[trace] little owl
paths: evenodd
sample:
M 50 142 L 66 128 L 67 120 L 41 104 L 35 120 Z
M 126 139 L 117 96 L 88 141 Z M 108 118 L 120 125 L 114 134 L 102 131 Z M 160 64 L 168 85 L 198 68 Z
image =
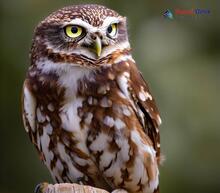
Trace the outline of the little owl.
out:
M 60 183 L 64 182 L 75 183 L 80 183 L 116 192 L 120 189 L 130 193 L 154 193 L 159 192 L 159 179 L 160 147 L 159 126 L 161 122 L 160 116 L 154 100 L 147 85 L 138 69 L 132 56 L 126 28 L 126 18 L 112 10 L 100 5 L 77 5 L 63 8 L 51 14 L 36 27 L 31 52 L 31 63 L 24 82 L 22 102 L 23 106 L 23 119 L 26 130 L 32 142 L 39 153 L 41 159 L 49 170 L 55 182 Z

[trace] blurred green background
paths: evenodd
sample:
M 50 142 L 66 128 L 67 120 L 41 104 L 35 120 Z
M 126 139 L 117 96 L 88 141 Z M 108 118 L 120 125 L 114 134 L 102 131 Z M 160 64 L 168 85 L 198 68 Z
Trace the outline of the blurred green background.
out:
M 198 0 L 182 1 L 178 0 L 170 2 L 162 0 L 153 1 L 103 0 L 96 1 L 40 0 L 0 0 L 0 40 L 1 44 L 0 51 L 0 83 L 1 87 L 0 98 L 1 109 L 0 114 L 0 193 L 32 193 L 36 184 L 43 181 L 51 182 L 51 178 L 46 168 L 40 162 L 36 152 L 23 128 L 20 110 L 20 96 L 25 73 L 29 64 L 28 55 L 34 28 L 38 22 L 53 11 L 66 5 L 82 3 L 99 3 L 114 9 L 123 15 L 128 17 L 129 33 L 133 51 L 133 55 L 145 77 L 151 86 L 151 90 L 156 98 L 161 114 L 163 122 L 161 129 L 162 151 L 166 157 L 166 161 L 161 168 L 160 184 L 162 193 L 215 193 L 220 192 L 220 116 L 219 108 L 220 92 L 220 1 L 210 1 Z M 163 13 L 167 8 L 172 10 L 177 9 L 190 9 L 201 8 L 208 9 L 212 12 L 208 15 L 192 16 L 174 16 L 173 20 L 163 18 Z

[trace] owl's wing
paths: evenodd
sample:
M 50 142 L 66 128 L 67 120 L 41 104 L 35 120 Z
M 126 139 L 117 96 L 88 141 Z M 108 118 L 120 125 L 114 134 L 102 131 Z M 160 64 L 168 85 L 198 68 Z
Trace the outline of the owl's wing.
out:
M 22 98 L 22 114 L 24 126 L 26 131 L 29 135 L 32 142 L 36 147 L 36 139 L 34 138 L 34 134 L 36 130 L 36 100 L 34 96 L 31 92 L 29 88 L 29 85 L 27 79 L 24 83 L 23 87 Z
M 130 88 L 130 95 L 133 100 L 137 110 L 136 111 L 136 115 L 138 118 L 143 127 L 144 131 L 150 138 L 153 144 L 153 146 L 157 153 L 157 156 L 159 159 L 160 155 L 160 141 L 159 126 L 161 123 L 161 119 L 154 99 L 150 92 L 149 88 L 147 84 L 138 70 L 135 63 L 131 62 L 130 63 L 130 84 L 129 82 Z

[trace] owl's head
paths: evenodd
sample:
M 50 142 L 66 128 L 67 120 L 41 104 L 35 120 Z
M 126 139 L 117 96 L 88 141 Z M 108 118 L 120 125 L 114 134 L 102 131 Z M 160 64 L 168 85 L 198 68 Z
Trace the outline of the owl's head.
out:
M 85 60 L 99 60 L 116 51 L 130 48 L 127 32 L 126 23 L 126 18 L 121 16 L 116 12 L 103 6 L 97 5 L 77 5 L 63 8 L 53 13 L 40 23 L 37 27 L 35 33 L 35 37 L 33 41 L 32 54 L 32 58 L 36 59 L 40 56 L 60 58 L 59 57 L 66 59 L 73 57 L 83 58 Z

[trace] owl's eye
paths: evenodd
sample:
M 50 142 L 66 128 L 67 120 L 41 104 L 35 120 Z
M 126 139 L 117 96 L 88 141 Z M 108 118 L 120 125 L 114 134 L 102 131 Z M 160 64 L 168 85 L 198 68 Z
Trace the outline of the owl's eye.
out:
M 65 32 L 68 37 L 72 38 L 76 38 L 80 36 L 80 34 L 81 36 L 83 32 L 83 28 L 79 26 L 75 25 L 70 25 L 65 27 Z
M 110 25 L 107 29 L 107 33 L 110 37 L 114 37 L 116 35 L 117 31 L 117 23 L 114 23 Z

